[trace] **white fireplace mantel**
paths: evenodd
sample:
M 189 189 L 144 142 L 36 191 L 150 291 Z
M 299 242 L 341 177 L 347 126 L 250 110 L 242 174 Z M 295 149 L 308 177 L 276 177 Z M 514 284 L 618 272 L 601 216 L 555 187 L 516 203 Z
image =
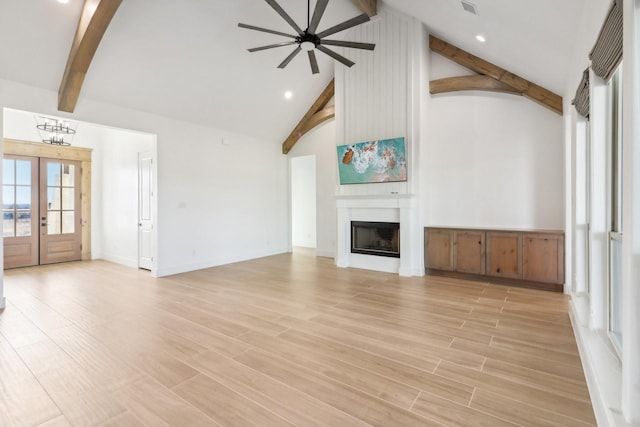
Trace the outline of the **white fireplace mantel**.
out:
M 420 276 L 424 275 L 422 240 L 419 225 L 419 208 L 418 197 L 414 194 L 402 194 L 391 193 L 387 194 L 361 195 L 336 195 L 337 223 L 336 266 L 341 267 L 353 267 L 388 272 L 394 272 L 404 276 Z M 351 253 L 351 220 L 391 222 L 400 222 L 400 258 L 389 258 Z

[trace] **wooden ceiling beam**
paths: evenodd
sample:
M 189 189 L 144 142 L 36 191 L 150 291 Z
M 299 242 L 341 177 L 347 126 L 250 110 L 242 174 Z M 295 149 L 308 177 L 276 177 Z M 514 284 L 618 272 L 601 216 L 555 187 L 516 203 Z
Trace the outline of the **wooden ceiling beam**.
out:
M 330 105 L 332 106 L 327 106 L 318 112 L 313 115 L 305 124 L 301 130 L 301 134 L 303 135 L 317 126 L 321 124 L 326 121 L 335 117 L 335 105 Z
M 362 12 L 367 14 L 370 18 L 377 14 L 377 0 L 351 0 Z
M 85 0 L 83 8 L 58 93 L 58 110 L 72 113 L 77 103 L 86 74 L 100 42 L 112 19 L 123 0 Z
M 544 88 L 514 74 L 500 67 L 446 42 L 430 34 L 429 42 L 431 50 L 438 53 L 451 60 L 469 69 L 482 75 L 488 76 L 496 80 L 509 86 L 519 92 L 524 96 L 561 115 L 563 114 L 563 110 L 562 97 Z
M 283 154 L 287 154 L 294 146 L 298 141 L 302 135 L 311 129 L 305 129 L 307 125 L 317 113 L 319 113 L 327 104 L 334 95 L 335 88 L 333 78 L 331 81 L 298 123 L 291 133 L 283 143 L 282 146 L 282 150 Z M 321 121 L 329 119 L 327 118 Z
M 479 90 L 506 93 L 518 95 L 522 95 L 522 93 L 514 88 L 491 77 L 483 75 L 476 75 L 472 76 L 463 76 L 446 78 L 430 81 L 430 94 L 438 94 L 456 91 L 473 90 Z

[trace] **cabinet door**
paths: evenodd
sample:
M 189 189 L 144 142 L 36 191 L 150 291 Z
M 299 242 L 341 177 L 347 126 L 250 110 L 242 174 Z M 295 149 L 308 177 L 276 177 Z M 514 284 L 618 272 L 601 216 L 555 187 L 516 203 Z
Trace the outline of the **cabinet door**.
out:
M 564 238 L 563 234 L 553 233 L 525 233 L 523 239 L 523 279 L 532 281 L 561 284 L 564 283 Z
M 485 274 L 485 231 L 463 230 L 458 230 L 455 232 L 454 251 L 454 269 L 458 272 L 476 274 Z
M 486 233 L 486 243 L 487 269 L 486 274 L 490 276 L 518 279 L 522 279 L 522 234 L 519 232 L 504 232 L 492 231 Z
M 425 244 L 426 248 L 425 253 L 425 265 L 427 269 L 433 269 L 451 271 L 453 270 L 453 244 L 454 230 L 448 229 L 426 228 L 425 231 Z

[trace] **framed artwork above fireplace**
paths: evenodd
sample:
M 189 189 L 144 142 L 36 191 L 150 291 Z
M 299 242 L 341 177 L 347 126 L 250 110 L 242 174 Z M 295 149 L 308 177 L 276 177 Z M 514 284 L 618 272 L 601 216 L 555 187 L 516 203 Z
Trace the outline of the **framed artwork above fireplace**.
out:
M 346 145 L 337 146 L 338 166 L 341 185 L 388 182 L 402 182 L 407 180 L 407 166 L 405 150 L 405 141 L 404 137 L 389 139 L 377 140 Z

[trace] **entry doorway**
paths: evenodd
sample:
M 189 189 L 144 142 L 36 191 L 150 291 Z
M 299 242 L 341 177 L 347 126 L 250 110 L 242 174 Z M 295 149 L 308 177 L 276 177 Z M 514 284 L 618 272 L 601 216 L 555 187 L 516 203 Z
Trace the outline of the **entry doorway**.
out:
M 90 164 L 91 150 L 74 148 L 67 150 L 35 143 L 5 140 L 3 162 L 3 226 L 4 268 L 13 268 L 90 259 L 90 233 L 88 227 L 90 216 Z
M 316 223 L 316 155 L 309 155 L 307 156 L 295 157 L 291 158 L 291 213 L 292 245 L 294 247 L 316 248 L 317 244 Z

